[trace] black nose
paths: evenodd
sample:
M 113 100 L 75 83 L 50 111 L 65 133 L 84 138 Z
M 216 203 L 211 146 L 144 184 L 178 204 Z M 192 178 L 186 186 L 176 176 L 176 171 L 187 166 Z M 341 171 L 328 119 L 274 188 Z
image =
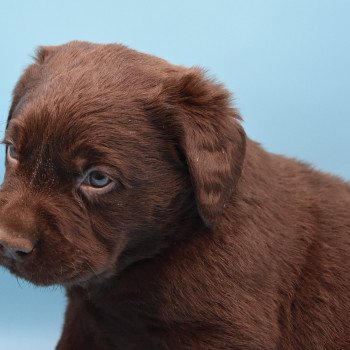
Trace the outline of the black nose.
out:
M 18 260 L 27 256 L 32 252 L 35 246 L 34 242 L 27 238 L 19 237 L 14 234 L 8 234 L 5 230 L 0 229 L 0 254 L 7 258 L 11 259 Z

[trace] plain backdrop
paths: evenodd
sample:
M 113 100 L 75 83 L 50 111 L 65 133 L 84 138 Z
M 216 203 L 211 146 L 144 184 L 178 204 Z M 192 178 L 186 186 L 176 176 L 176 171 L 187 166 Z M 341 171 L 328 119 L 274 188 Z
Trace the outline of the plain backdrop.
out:
M 160 56 L 176 64 L 199 65 L 207 68 L 210 75 L 225 83 L 230 90 L 234 92 L 235 103 L 239 108 L 244 119 L 244 126 L 249 136 L 258 141 L 268 150 L 305 160 L 318 168 L 350 179 L 350 96 L 350 1 L 330 0 L 247 0 L 193 1 L 189 0 L 165 1 L 110 1 L 106 0 L 94 1 L 85 0 L 35 1 L 1 0 L 0 5 L 0 132 L 2 138 L 13 87 L 25 66 L 31 62 L 35 48 L 39 45 L 54 45 L 77 39 L 98 42 L 121 42 L 133 48 Z M 24 281 L 11 276 L 0 268 L 0 350 L 53 350 L 61 330 L 65 303 L 64 291 L 58 288 L 37 288 Z M 0 169 L 2 177 L 4 169 L 2 159 Z M 5 154 L 1 148 L 1 159 Z

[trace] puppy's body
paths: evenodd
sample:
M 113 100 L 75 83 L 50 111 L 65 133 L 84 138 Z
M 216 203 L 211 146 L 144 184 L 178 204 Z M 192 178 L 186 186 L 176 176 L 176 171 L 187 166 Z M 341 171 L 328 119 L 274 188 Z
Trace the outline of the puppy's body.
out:
M 3 206 L 0 219 L 7 241 L 11 231 L 36 242 L 34 251 L 14 261 L 3 256 L 2 263 L 17 274 L 39 284 L 61 283 L 67 287 L 68 306 L 63 334 L 57 350 L 90 349 L 291 349 L 348 349 L 350 345 L 350 186 L 338 178 L 315 171 L 306 165 L 267 152 L 246 137 L 239 123 L 237 112 L 229 106 L 229 95 L 221 86 L 205 79 L 198 70 L 188 70 L 116 45 L 103 46 L 84 43 L 72 43 L 61 47 L 41 49 L 37 63 L 28 70 L 16 88 L 7 132 L 17 149 L 16 163 L 9 164 L 1 199 Z M 74 186 L 74 177 L 84 163 L 107 172 L 116 184 L 108 191 Z M 78 143 L 83 152 L 75 152 Z
M 219 227 L 213 231 L 199 230 L 197 235 L 168 250 L 163 256 L 132 266 L 105 288 L 72 290 L 70 295 L 74 308 L 78 303 L 89 315 L 74 326 L 66 326 L 61 349 L 71 348 L 66 345 L 65 338 L 71 343 L 71 332 L 85 324 L 98 344 L 114 344 L 110 348 L 133 349 L 298 349 L 348 349 L 350 342 L 349 316 L 350 312 L 349 279 L 349 221 L 350 187 L 338 179 L 315 171 L 302 164 L 264 152 L 255 144 L 248 141 L 247 160 L 235 198 L 228 206 Z M 111 317 L 114 329 L 104 343 L 105 330 L 111 328 Z M 86 348 L 94 340 L 86 337 Z M 331 209 L 331 202 L 336 203 L 338 208 Z M 68 312 L 68 321 L 72 317 Z

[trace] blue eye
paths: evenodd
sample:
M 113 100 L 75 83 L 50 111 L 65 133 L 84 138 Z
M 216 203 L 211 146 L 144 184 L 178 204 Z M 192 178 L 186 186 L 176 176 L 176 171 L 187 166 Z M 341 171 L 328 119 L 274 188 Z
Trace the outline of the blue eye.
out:
M 91 171 L 86 177 L 83 182 L 85 184 L 95 188 L 102 188 L 108 185 L 111 181 L 111 179 L 105 174 L 99 171 Z
M 10 159 L 16 160 L 18 159 L 18 155 L 16 150 L 13 144 L 9 144 L 8 147 L 7 152 L 9 160 Z

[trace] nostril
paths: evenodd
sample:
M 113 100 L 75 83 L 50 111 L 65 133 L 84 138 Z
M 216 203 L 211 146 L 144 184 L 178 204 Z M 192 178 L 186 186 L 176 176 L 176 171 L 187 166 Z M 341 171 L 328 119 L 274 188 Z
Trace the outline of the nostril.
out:
M 25 252 L 20 250 L 16 250 L 18 251 L 15 251 L 15 253 L 18 257 L 23 258 L 30 254 L 32 252 Z
M 25 240 L 20 242 L 22 244 L 19 244 L 16 248 L 15 246 L 12 248 L 17 256 L 22 258 L 27 256 L 31 254 L 35 248 L 35 243 L 29 240 Z
M 25 258 L 31 254 L 35 248 L 36 243 L 28 239 L 16 237 L 16 238 L 11 237 L 11 238 L 6 237 L 6 241 L 5 239 L 0 239 L 0 254 L 6 258 L 15 260 Z

